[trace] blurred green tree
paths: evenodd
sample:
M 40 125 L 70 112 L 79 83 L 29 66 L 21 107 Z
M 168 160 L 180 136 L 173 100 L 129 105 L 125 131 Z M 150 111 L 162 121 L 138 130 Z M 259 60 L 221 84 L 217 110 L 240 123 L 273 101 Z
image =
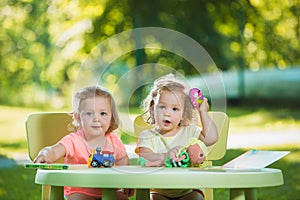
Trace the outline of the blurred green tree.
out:
M 199 0 L 162 1 L 156 0 L 150 1 L 142 0 L 138 1 L 128 0 L 121 1 L 113 0 L 93 0 L 85 1 L 81 0 L 73 1 L 64 0 L 58 1 L 10 0 L 1 0 L 0 5 L 0 21 L 1 25 L 0 36 L 0 104 L 23 105 L 35 105 L 48 103 L 58 106 L 69 105 L 70 98 L 65 101 L 56 97 L 70 97 L 77 74 L 81 64 L 98 44 L 108 38 L 118 33 L 138 27 L 162 27 L 172 29 L 184 33 L 199 42 L 211 56 L 219 68 L 223 70 L 248 68 L 252 70 L 275 67 L 282 69 L 300 64 L 299 52 L 300 46 L 300 0 L 237 0 L 211 1 Z M 188 75 L 196 73 L 187 61 L 178 56 L 166 51 L 149 51 L 142 49 L 127 54 L 118 59 L 116 66 L 129 70 L 142 63 L 155 63 L 166 64 L 184 72 Z M 122 74 L 116 73 L 110 83 L 115 83 Z

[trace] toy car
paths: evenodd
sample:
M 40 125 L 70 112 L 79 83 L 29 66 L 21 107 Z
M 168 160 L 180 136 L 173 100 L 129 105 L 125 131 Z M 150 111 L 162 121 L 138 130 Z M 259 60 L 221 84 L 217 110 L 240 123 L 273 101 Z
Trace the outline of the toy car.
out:
M 107 168 L 108 167 L 112 167 L 114 164 L 115 158 L 114 160 L 113 152 L 107 151 L 102 151 L 100 147 L 97 147 L 96 150 L 96 154 L 94 149 L 92 152 L 92 153 L 89 158 L 88 166 L 91 167 L 96 168 L 103 167 Z

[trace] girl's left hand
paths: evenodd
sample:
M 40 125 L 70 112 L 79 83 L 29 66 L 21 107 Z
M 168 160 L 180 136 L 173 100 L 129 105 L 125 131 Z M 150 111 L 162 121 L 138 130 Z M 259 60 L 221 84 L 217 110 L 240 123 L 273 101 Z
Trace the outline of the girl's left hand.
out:
M 203 100 L 203 101 L 197 109 L 199 112 L 204 112 L 202 111 L 207 112 L 209 111 L 209 108 L 208 99 L 204 97 Z
M 181 159 L 177 157 L 178 156 L 178 152 L 181 147 L 182 149 L 182 146 L 175 146 L 175 147 L 171 149 L 168 153 L 171 159 L 177 162 L 181 161 L 183 159 Z

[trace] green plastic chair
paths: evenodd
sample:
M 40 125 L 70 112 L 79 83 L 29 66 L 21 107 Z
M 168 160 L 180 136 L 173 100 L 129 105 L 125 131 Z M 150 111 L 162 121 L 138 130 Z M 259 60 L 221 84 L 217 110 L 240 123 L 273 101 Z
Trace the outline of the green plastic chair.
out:
M 68 127 L 70 127 L 72 120 L 72 115 L 69 113 L 33 113 L 35 114 L 30 114 L 27 118 L 25 122 L 26 133 L 27 139 L 28 153 L 31 160 L 33 160 L 37 156 L 39 152 L 43 147 L 52 145 L 58 142 L 61 138 L 69 133 Z M 43 185 L 42 190 L 42 199 L 45 200 L 51 199 L 55 199 L 55 197 L 63 197 L 63 191 L 59 191 L 51 192 L 51 187 L 49 186 Z M 58 159 L 57 163 L 64 163 L 63 158 L 59 160 Z M 55 193 L 54 197 L 49 195 Z
M 72 115 L 69 113 L 35 113 L 29 115 L 26 120 L 25 123 L 27 138 L 28 151 L 30 159 L 32 160 L 36 157 L 39 152 L 43 147 L 52 145 L 56 143 L 64 136 L 68 134 L 72 129 L 68 130 L 68 127 L 71 127 L 72 119 Z M 64 162 L 60 160 L 59 162 Z
M 215 123 L 217 127 L 219 135 L 219 138 L 217 142 L 213 145 L 208 147 L 209 152 L 207 157 L 207 161 L 205 161 L 204 166 L 212 166 L 212 161 L 217 160 L 223 158 L 226 152 L 227 147 L 227 143 L 229 124 L 229 119 L 226 113 L 222 112 L 210 111 L 209 114 L 212 119 Z M 152 126 L 145 122 L 141 114 L 135 118 L 134 123 L 134 131 L 136 136 L 138 137 L 143 130 L 151 128 Z M 209 188 L 205 188 L 204 191 L 205 196 L 205 200 L 213 200 L 213 189 Z

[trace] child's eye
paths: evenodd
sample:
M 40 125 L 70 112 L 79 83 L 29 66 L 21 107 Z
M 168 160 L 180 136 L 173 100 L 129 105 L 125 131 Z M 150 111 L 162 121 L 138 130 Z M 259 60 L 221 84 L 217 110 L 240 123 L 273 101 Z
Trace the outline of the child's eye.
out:
M 108 114 L 105 112 L 101 112 L 100 115 L 102 116 L 106 116 Z
M 88 116 L 93 116 L 94 115 L 93 112 L 85 112 L 85 115 Z
M 160 109 L 164 109 L 165 107 L 166 106 L 161 106 L 163 105 L 159 106 Z
M 175 108 L 177 107 L 173 108 L 173 111 L 179 111 L 179 108 Z

